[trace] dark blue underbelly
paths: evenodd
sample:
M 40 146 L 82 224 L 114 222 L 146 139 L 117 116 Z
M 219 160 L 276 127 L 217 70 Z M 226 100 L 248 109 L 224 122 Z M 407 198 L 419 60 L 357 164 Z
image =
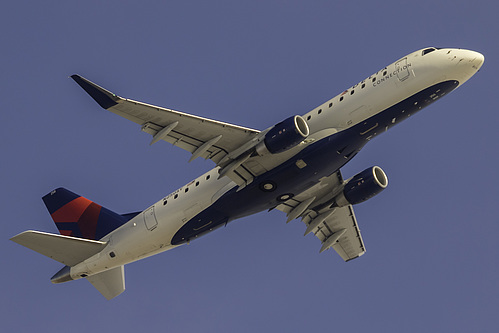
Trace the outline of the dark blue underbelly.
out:
M 424 90 L 406 99 L 368 119 L 350 128 L 320 140 L 306 148 L 286 162 L 266 173 L 255 178 L 253 182 L 237 193 L 237 187 L 228 192 L 209 207 L 187 222 L 174 236 L 172 240 L 173 245 L 181 244 L 211 231 L 233 220 L 275 207 L 282 202 L 278 199 L 283 195 L 297 195 L 315 184 L 323 177 L 328 176 L 335 172 L 354 157 L 369 140 L 417 112 L 456 88 L 460 84 L 456 81 L 445 81 Z M 301 169 L 296 164 L 296 160 L 303 160 L 307 166 Z M 264 189 L 263 184 L 272 184 L 272 190 Z

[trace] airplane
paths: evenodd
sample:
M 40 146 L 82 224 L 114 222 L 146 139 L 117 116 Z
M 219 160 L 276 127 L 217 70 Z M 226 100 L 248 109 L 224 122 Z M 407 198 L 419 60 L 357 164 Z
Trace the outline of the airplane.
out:
M 263 211 L 277 209 L 287 214 L 287 222 L 301 217 L 305 225 L 305 235 L 314 234 L 320 241 L 320 253 L 333 248 L 344 261 L 350 261 L 364 254 L 366 250 L 352 206 L 372 198 L 388 186 L 388 177 L 379 166 L 371 167 L 344 181 L 340 169 L 347 163 L 372 139 L 460 86 L 478 72 L 484 61 L 484 56 L 478 52 L 462 49 L 427 47 L 403 57 L 303 115 L 294 115 L 262 131 L 213 120 L 120 97 L 77 74 L 70 77 L 103 108 L 140 125 L 143 131 L 153 136 L 150 144 L 166 141 L 191 153 L 189 162 L 197 158 L 209 159 L 216 164 L 214 168 L 171 193 L 141 212 L 117 214 L 92 201 L 63 188 L 57 188 L 42 198 L 60 234 L 28 230 L 10 238 L 15 242 L 66 265 L 50 279 L 54 284 L 85 278 L 108 300 L 120 295 L 125 289 L 124 265 L 186 244 L 236 219 Z

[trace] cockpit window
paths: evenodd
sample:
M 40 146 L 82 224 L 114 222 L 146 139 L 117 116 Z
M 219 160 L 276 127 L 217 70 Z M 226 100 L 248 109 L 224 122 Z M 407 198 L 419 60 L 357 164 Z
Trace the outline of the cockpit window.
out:
M 422 54 L 423 56 L 427 54 L 436 50 L 436 48 L 426 48 L 428 49 L 424 49 L 422 52 Z

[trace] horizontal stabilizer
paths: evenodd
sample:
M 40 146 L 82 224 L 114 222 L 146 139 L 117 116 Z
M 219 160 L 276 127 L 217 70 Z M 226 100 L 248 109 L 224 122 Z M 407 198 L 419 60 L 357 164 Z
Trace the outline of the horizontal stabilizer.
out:
M 82 239 L 73 237 L 47 233 L 43 232 L 28 230 L 17 235 L 11 238 L 11 240 L 30 249 L 55 260 L 68 266 L 73 266 L 99 252 L 105 247 L 107 243 L 98 241 Z
M 125 289 L 124 266 L 120 266 L 94 275 L 86 277 L 87 280 L 108 300 L 109 300 L 121 294 Z

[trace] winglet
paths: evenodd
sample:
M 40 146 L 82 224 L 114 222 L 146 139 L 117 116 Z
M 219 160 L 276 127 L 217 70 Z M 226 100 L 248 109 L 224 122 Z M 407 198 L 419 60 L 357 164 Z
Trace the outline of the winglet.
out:
M 107 109 L 117 104 L 119 97 L 113 93 L 80 76 L 80 75 L 75 74 L 70 77 L 87 92 L 102 108 Z

